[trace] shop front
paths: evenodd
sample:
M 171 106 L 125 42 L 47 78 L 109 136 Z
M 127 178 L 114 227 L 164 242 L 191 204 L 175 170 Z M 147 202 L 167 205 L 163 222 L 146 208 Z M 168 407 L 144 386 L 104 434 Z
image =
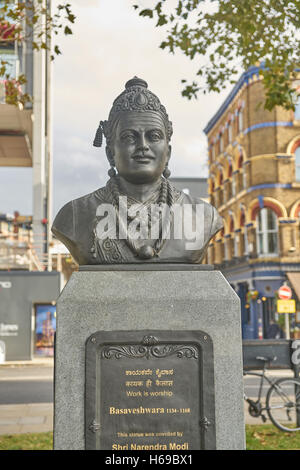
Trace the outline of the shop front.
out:
M 34 355 L 40 355 L 49 356 L 53 355 L 54 339 L 54 335 L 56 326 L 55 303 L 61 291 L 61 276 L 59 272 L 2 271 L 0 271 L 0 360 L 4 361 L 27 360 L 31 360 Z
M 241 301 L 241 310 L 242 332 L 243 339 L 266 339 L 283 338 L 287 336 L 286 320 L 284 314 L 278 314 L 277 309 L 278 291 L 281 286 L 285 284 L 289 285 L 292 290 L 292 295 L 296 302 L 296 313 L 289 316 L 290 336 L 296 338 L 300 335 L 300 323 L 298 323 L 300 316 L 300 265 L 288 265 L 270 262 L 270 263 L 245 264 L 236 266 L 228 266 L 222 269 L 223 274 L 239 296 Z

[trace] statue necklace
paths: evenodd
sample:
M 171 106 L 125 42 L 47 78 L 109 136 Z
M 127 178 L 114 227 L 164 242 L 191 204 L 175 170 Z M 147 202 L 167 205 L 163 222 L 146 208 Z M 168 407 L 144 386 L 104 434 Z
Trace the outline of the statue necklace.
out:
M 162 178 L 157 201 L 158 210 L 156 214 L 151 212 L 144 204 L 144 210 L 147 210 L 148 225 L 142 218 L 139 221 L 141 229 L 148 231 L 152 224 L 159 223 L 159 235 L 152 246 L 147 244 L 139 246 L 136 239 L 132 238 L 128 232 L 127 225 L 125 225 L 125 221 L 119 215 L 121 209 L 123 214 L 125 209 L 127 213 L 127 222 L 131 222 L 136 217 L 131 217 L 126 207 L 121 207 L 122 201 L 117 177 L 113 176 L 110 181 L 112 194 L 113 204 L 117 214 L 117 219 L 119 223 L 119 232 L 128 234 L 124 241 L 135 255 L 141 259 L 150 259 L 158 256 L 163 247 L 168 235 L 170 227 L 170 210 L 174 202 L 174 197 L 172 187 L 167 179 Z M 168 210 L 164 210 L 167 206 Z M 161 214 L 161 221 L 159 220 Z

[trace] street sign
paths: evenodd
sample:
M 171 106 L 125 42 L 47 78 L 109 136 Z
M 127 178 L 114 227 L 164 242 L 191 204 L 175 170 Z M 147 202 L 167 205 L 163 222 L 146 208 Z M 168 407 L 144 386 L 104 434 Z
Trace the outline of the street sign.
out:
M 294 299 L 283 300 L 281 299 L 279 300 L 277 300 L 277 312 L 280 313 L 295 313 L 296 311 L 296 303 Z
M 292 291 L 290 287 L 285 285 L 284 285 L 280 287 L 278 291 L 278 295 L 280 299 L 285 300 L 291 299 L 292 295 Z

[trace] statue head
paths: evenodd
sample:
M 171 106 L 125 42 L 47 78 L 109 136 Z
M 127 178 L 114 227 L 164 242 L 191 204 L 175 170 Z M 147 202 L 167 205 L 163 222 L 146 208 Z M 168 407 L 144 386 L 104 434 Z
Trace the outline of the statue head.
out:
M 107 121 L 101 121 L 94 142 L 94 146 L 102 146 L 103 133 L 106 139 L 106 152 L 111 168 L 108 175 L 115 176 L 115 166 L 120 176 L 132 183 L 150 183 L 159 178 L 163 173 L 166 178 L 170 175 L 168 168 L 168 163 L 170 156 L 171 148 L 169 143 L 172 135 L 172 124 L 169 120 L 166 110 L 157 97 L 148 88 L 147 82 L 136 77 L 126 83 L 125 90 L 115 100 Z

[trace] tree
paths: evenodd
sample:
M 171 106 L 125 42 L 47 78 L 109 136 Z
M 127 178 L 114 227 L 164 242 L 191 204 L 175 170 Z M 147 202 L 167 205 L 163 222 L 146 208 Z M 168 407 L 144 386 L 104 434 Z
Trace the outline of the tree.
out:
M 143 8 L 136 1 L 133 6 L 141 16 L 156 20 L 156 27 L 168 26 L 167 37 L 159 46 L 173 53 L 179 50 L 192 60 L 200 57 L 204 58 L 193 82 L 189 85 L 186 79 L 181 79 L 185 86 L 181 94 L 189 99 L 197 96 L 199 92 L 219 91 L 230 83 L 235 83 L 234 77 L 242 70 L 246 70 L 251 66 L 259 64 L 259 71 L 266 93 L 265 108 L 271 110 L 276 106 L 282 106 L 286 109 L 294 109 L 298 96 L 293 82 L 297 77 L 297 67 L 299 73 L 300 43 L 299 29 L 300 23 L 300 0 L 167 0 L 157 1 L 153 8 L 145 8 L 147 0 L 143 0 Z
M 0 38 L 2 45 L 8 45 L 13 43 L 20 45 L 26 43 L 30 43 L 32 49 L 38 51 L 43 49 L 48 51 L 53 61 L 55 56 L 62 53 L 58 45 L 52 41 L 53 35 L 57 35 L 61 30 L 66 35 L 73 34 L 69 24 L 75 23 L 75 16 L 71 10 L 71 5 L 68 3 L 62 3 L 57 5 L 55 13 L 51 16 L 51 11 L 49 7 L 49 1 L 41 0 L 2 0 L 0 3 Z M 7 60 L 2 60 L 0 54 L 0 80 L 4 82 L 6 95 L 6 103 L 16 105 L 22 104 L 22 105 L 33 100 L 28 94 L 22 92 L 22 87 L 27 81 L 26 77 L 23 73 L 15 78 L 9 71 L 9 64 Z

